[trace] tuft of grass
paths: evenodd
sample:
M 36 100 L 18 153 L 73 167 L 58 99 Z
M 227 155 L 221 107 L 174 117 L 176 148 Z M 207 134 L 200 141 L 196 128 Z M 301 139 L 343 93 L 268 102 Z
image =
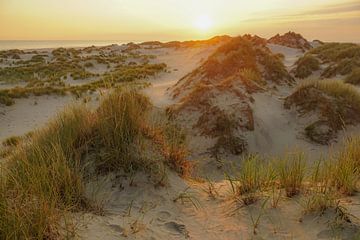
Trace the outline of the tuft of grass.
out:
M 52 239 L 60 236 L 59 223 L 62 217 L 63 210 L 91 209 L 91 201 L 85 197 L 84 189 L 83 172 L 80 162 L 80 157 L 84 150 L 83 148 L 91 121 L 86 110 L 82 108 L 70 108 L 47 126 L 46 128 L 34 133 L 31 142 L 25 145 L 19 145 L 18 149 L 10 156 L 1 176 L 0 202 L 0 237 L 6 239 L 12 236 L 16 239 L 28 238 L 39 239 Z
M 295 77 L 302 78 L 302 79 L 307 77 L 311 75 L 313 71 L 319 70 L 320 68 L 320 63 L 318 59 L 312 55 L 311 54 L 307 54 L 297 60 L 296 65 L 297 65 L 295 71 Z
M 353 69 L 350 75 L 349 75 L 345 78 L 345 82 L 348 83 L 356 85 L 359 85 L 360 83 L 360 67 Z
M 306 214 L 313 213 L 317 213 L 321 215 L 328 209 L 335 208 L 336 204 L 336 202 L 335 197 L 328 193 L 314 193 L 304 199 L 302 203 L 304 209 L 304 213 Z
M 319 81 L 313 80 L 302 84 L 288 97 L 286 99 L 284 104 L 285 108 L 289 108 L 293 105 L 295 105 L 300 114 L 307 114 L 313 112 L 318 113 L 318 120 L 310 124 L 305 130 L 306 133 L 309 138 L 314 141 L 323 144 L 328 144 L 338 131 L 343 129 L 346 125 L 357 124 L 360 120 L 360 93 L 351 85 L 343 83 L 342 81 L 326 80 Z
M 278 160 L 277 164 L 276 169 L 280 184 L 284 188 L 287 197 L 292 197 L 300 193 L 305 175 L 306 165 L 305 159 L 303 153 L 298 153 L 296 154 L 288 154 L 283 158 Z
M 344 75 L 350 74 L 356 68 L 360 67 L 360 47 L 358 44 L 348 43 L 326 43 L 316 48 L 312 49 L 308 52 L 308 55 L 312 55 L 322 60 L 323 63 L 329 64 L 327 68 L 322 71 L 321 76 L 327 78 L 335 76 L 339 74 Z
M 235 184 L 236 189 L 235 194 L 237 198 L 239 198 L 244 205 L 248 205 L 256 202 L 259 198 L 259 192 L 266 189 L 274 183 L 275 178 L 275 174 L 274 170 L 271 165 L 263 162 L 264 160 L 259 158 L 259 156 L 255 155 L 250 155 L 246 158 L 245 158 L 236 176 L 235 180 L 236 186 Z
M 184 204 L 188 202 L 192 204 L 195 209 L 198 210 L 200 207 L 201 209 L 201 204 L 197 198 L 196 198 L 195 194 L 189 191 L 187 191 L 191 188 L 189 187 L 188 186 L 185 190 L 180 192 L 173 200 L 175 203 L 179 201 L 182 203 L 180 204 Z
M 343 147 L 338 155 L 336 160 L 334 164 L 333 175 L 334 183 L 337 189 L 342 193 L 348 195 L 353 195 L 358 189 L 357 184 L 359 179 L 360 173 L 360 139 L 359 137 L 349 137 L 346 141 Z
M 147 115 L 153 109 L 146 97 L 134 91 L 126 90 L 118 90 L 106 97 L 96 111 L 90 111 L 84 106 L 70 107 L 60 114 L 44 128 L 37 131 L 30 136 L 26 144 L 19 144 L 7 157 L 6 163 L 1 165 L 0 186 L 0 239 L 54 239 L 63 237 L 72 231 L 71 225 L 68 229 L 63 229 L 62 221 L 67 220 L 66 216 L 69 211 L 98 211 L 99 207 L 93 200 L 86 197 L 85 186 L 89 178 L 97 173 L 104 174 L 110 171 L 125 171 L 129 172 L 142 171 L 148 174 L 155 183 L 161 183 L 165 180 L 168 167 L 174 169 L 183 175 L 190 165 L 185 159 L 185 143 L 181 143 L 176 139 L 180 136 L 176 127 L 169 131 L 162 125 L 151 123 Z M 169 124 L 168 120 L 163 121 Z
M 17 146 L 20 142 L 22 139 L 21 137 L 17 136 L 14 136 L 10 137 L 6 139 L 2 142 L 2 145 L 6 147 L 10 147 Z
M 132 92 L 127 92 L 119 94 L 111 94 L 108 98 L 104 99 L 97 111 L 97 116 L 98 120 L 95 126 L 96 131 L 98 132 L 97 137 L 98 149 L 102 149 L 97 160 L 96 158 L 97 168 L 100 170 L 109 171 L 118 170 L 123 168 L 127 171 L 134 169 L 141 165 L 140 154 L 135 146 L 140 143 L 140 137 L 143 121 L 150 108 L 150 103 L 146 97 Z

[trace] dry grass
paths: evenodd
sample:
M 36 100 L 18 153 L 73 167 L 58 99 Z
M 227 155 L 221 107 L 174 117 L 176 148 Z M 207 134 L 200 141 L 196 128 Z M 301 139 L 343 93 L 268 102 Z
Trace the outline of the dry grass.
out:
M 28 61 L 20 60 L 16 61 L 14 65 L 8 65 L 0 69 L 0 82 L 11 83 L 24 82 L 28 83 L 25 87 L 0 90 L 0 103 L 9 106 L 14 104 L 16 98 L 25 98 L 31 95 L 36 95 L 36 96 L 52 94 L 64 95 L 66 93 L 72 93 L 77 96 L 87 92 L 92 92 L 97 89 L 110 87 L 127 82 L 132 82 L 153 76 L 158 73 L 166 70 L 166 64 L 149 64 L 149 60 L 154 56 L 135 54 L 131 52 L 125 54 L 120 52 L 115 53 L 102 51 L 101 48 L 94 48 L 100 51 L 97 55 L 81 56 L 82 51 L 88 50 L 59 48 L 53 50 L 51 54 L 35 55 Z M 107 65 L 109 69 L 106 73 L 97 74 L 87 71 L 87 68 L 94 66 L 93 62 Z M 92 82 L 74 86 L 68 86 L 66 80 L 69 76 L 74 80 L 85 79 Z M 135 65 L 128 65 L 125 61 L 129 58 L 139 60 Z M 11 55 L 17 51 L 2 51 L 3 56 Z M 28 52 L 19 52 L 19 54 L 28 54 Z M 111 68 L 111 63 L 117 65 Z
M 333 169 L 333 175 L 334 183 L 337 189 L 341 192 L 348 195 L 353 195 L 358 189 L 357 183 L 359 179 L 360 173 L 360 138 L 356 137 L 352 137 L 347 140 L 344 147 L 339 153 L 334 164 Z
M 285 192 L 285 196 L 289 198 L 300 195 L 300 204 L 304 207 L 304 214 L 313 213 L 323 214 L 328 209 L 339 209 L 339 205 L 338 200 L 344 196 L 351 196 L 360 189 L 358 185 L 360 174 L 359 168 L 360 150 L 360 137 L 351 137 L 345 141 L 342 149 L 337 153 L 332 155 L 327 159 L 317 162 L 313 167 L 308 167 L 304 153 L 300 152 L 290 153 L 283 157 L 277 158 L 272 161 L 267 161 L 256 155 L 251 155 L 244 158 L 241 165 L 233 177 L 226 175 L 232 189 L 232 196 L 236 201 L 241 203 L 241 207 L 255 203 L 262 198 L 267 200 L 271 199 L 271 207 L 277 207 L 282 199 L 282 192 Z
M 274 184 L 275 176 L 275 172 L 272 166 L 269 164 L 264 163 L 264 159 L 260 159 L 257 155 L 251 155 L 245 158 L 240 169 L 235 178 L 236 182 L 236 192 L 237 198 L 241 200 L 244 205 L 248 205 L 256 202 L 259 198 L 259 194 L 262 190 L 266 190 L 270 185 Z
M 348 83 L 356 85 L 359 85 L 360 83 L 360 67 L 353 69 L 352 73 L 348 76 L 345 78 L 345 82 Z
M 91 203 L 84 195 L 83 173 L 80 162 L 80 157 L 90 125 L 87 110 L 71 108 L 67 112 L 60 115 L 44 129 L 37 132 L 33 135 L 29 144 L 21 145 L 11 154 L 1 177 L 0 215 L 4 217 L 0 218 L 0 236 L 5 239 L 10 238 L 19 239 L 23 238 L 46 239 L 54 239 L 60 235 L 60 229 L 59 222 L 62 217 L 62 210 L 91 209 Z
M 300 193 L 305 176 L 306 166 L 305 158 L 303 153 L 298 153 L 296 154 L 287 154 L 284 158 L 276 160 L 277 164 L 276 169 L 280 184 L 285 190 L 287 197 L 292 197 Z
M 318 114 L 318 120 L 310 124 L 305 130 L 306 133 L 309 138 L 314 141 L 323 144 L 328 144 L 335 135 L 336 132 L 343 129 L 347 125 L 360 123 L 360 93 L 352 86 L 339 81 L 321 80 L 319 81 L 309 81 L 302 84 L 285 100 L 285 107 L 289 108 L 294 105 L 301 114 L 316 113 Z
M 6 164 L 1 165 L 0 192 L 0 239 L 53 239 L 71 234 L 73 228 L 69 224 L 65 230 L 62 223 L 69 211 L 90 211 L 97 210 L 98 206 L 93 200 L 86 197 L 85 188 L 87 180 L 96 173 L 105 174 L 110 171 L 142 171 L 148 174 L 153 182 L 161 184 L 166 180 L 166 172 L 168 168 L 176 169 L 180 174 L 188 173 L 190 164 L 185 160 L 186 154 L 185 143 L 178 140 L 180 131 L 176 126 L 164 128 L 164 124 L 170 125 L 167 119 L 163 119 L 161 124 L 151 122 L 147 115 L 152 109 L 150 104 L 144 96 L 132 91 L 117 91 L 104 99 L 97 111 L 93 112 L 88 110 L 83 106 L 69 108 L 52 121 L 44 128 L 36 132 L 23 143 L 15 147 L 13 152 L 8 155 Z M 149 134 L 157 132 L 156 136 Z
M 295 77 L 302 78 L 302 79 L 307 77 L 309 76 L 315 71 L 320 69 L 320 63 L 318 59 L 312 55 L 308 54 L 306 54 L 306 55 L 297 60 L 296 65 L 297 65 L 295 71 Z
M 327 78 L 332 77 L 338 75 L 336 74 L 346 75 L 350 74 L 356 68 L 360 67 L 360 47 L 358 44 L 348 43 L 326 43 L 316 48 L 311 50 L 310 50 L 308 54 L 314 55 L 322 60 L 323 64 L 324 63 L 330 64 L 321 74 L 322 77 Z

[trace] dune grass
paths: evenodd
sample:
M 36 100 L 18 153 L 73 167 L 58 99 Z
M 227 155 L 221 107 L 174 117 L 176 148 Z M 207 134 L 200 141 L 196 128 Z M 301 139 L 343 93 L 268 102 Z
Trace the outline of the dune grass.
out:
M 292 197 L 300 193 L 305 175 L 305 170 L 306 165 L 305 158 L 303 153 L 298 153 L 296 154 L 289 154 L 282 158 L 277 161 L 277 165 L 276 167 L 280 186 L 284 188 L 286 193 L 286 197 Z
M 251 155 L 245 158 L 240 169 L 235 178 L 236 182 L 236 193 L 241 200 L 244 205 L 248 205 L 256 202 L 259 198 L 259 194 L 262 190 L 266 190 L 272 184 L 275 179 L 275 169 L 269 164 L 264 163 L 264 160 L 255 155 Z
M 339 151 L 329 155 L 327 159 L 316 161 L 312 167 L 307 160 L 305 154 L 299 150 L 271 160 L 255 155 L 249 155 L 244 157 L 240 166 L 236 168 L 233 176 L 226 176 L 232 188 L 232 193 L 236 201 L 240 201 L 244 205 L 249 205 L 254 203 L 261 198 L 273 198 L 271 202 L 275 201 L 275 207 L 278 205 L 281 198 L 281 189 L 285 193 L 285 197 L 290 198 L 300 195 L 301 199 L 301 204 L 304 208 L 304 213 L 310 213 L 315 212 L 322 213 L 327 209 L 337 207 L 337 199 L 346 196 L 352 196 L 359 190 L 360 170 L 360 137 L 354 136 L 345 140 Z
M 9 64 L 0 69 L 0 82 L 11 83 L 25 82 L 27 85 L 23 87 L 11 89 L 5 89 L 0 91 L 0 103 L 9 106 L 15 103 L 15 98 L 23 98 L 32 95 L 62 94 L 69 92 L 78 95 L 87 91 L 95 91 L 96 89 L 109 87 L 105 83 L 112 82 L 111 86 L 122 83 L 145 79 L 166 70 L 166 63 L 152 64 L 149 61 L 155 57 L 131 52 L 124 53 L 122 52 L 107 52 L 101 48 L 94 48 L 100 52 L 96 55 L 82 55 L 82 53 L 87 51 L 86 49 L 58 48 L 49 53 L 39 54 L 33 55 L 30 60 L 16 60 L 13 65 Z M 87 68 L 95 67 L 93 62 L 106 65 L 108 69 L 105 73 L 98 74 L 88 71 Z M 86 79 L 92 82 L 75 86 L 69 86 L 66 81 L 69 76 L 74 80 Z M 31 54 L 33 53 L 16 50 L 1 51 L 2 60 L 14 54 Z M 134 64 L 127 64 L 126 59 L 132 59 Z
M 89 200 L 85 198 L 82 168 L 80 162 L 80 158 L 90 126 L 88 114 L 86 110 L 79 108 L 72 108 L 62 114 L 45 128 L 35 133 L 29 143 L 19 146 L 14 153 L 10 155 L 1 177 L 1 203 L 0 210 L 2 218 L 0 220 L 0 236 L 5 239 L 10 238 L 20 239 L 25 238 L 43 239 L 47 238 L 52 239 L 59 236 L 59 223 L 63 210 L 82 209 L 90 209 L 91 205 Z
M 271 53 L 269 49 L 267 49 L 265 40 L 263 41 L 255 36 L 246 35 L 234 38 L 224 44 L 217 49 L 214 54 L 210 56 L 206 62 L 201 67 L 206 77 L 212 79 L 220 77 L 223 79 L 234 75 L 240 70 L 245 69 L 253 71 L 253 72 L 266 80 L 269 80 L 276 83 L 282 83 L 292 81 L 292 79 L 279 57 Z M 261 64 L 266 70 L 262 72 L 259 68 Z
M 4 140 L 3 139 L 2 145 L 6 147 L 8 146 L 12 147 L 10 146 L 17 146 L 20 142 L 22 138 L 18 136 L 12 136 L 10 137 L 9 137 Z
M 30 82 L 35 84 L 29 84 L 25 87 L 17 87 L 10 89 L 6 89 L 0 90 L 0 103 L 9 106 L 15 104 L 15 99 L 22 98 L 26 98 L 32 95 L 38 96 L 47 95 L 64 95 L 67 93 L 71 93 L 78 97 L 85 93 L 94 91 L 98 89 L 114 87 L 115 86 L 127 82 L 133 82 L 153 76 L 166 68 L 166 64 L 146 64 L 146 65 L 123 67 L 122 68 L 105 75 L 99 80 L 76 86 L 67 86 L 61 81 L 59 85 L 58 82 L 52 81 L 51 84 L 46 84 L 45 80 L 32 82 Z M 85 72 L 81 71 L 72 71 L 71 76 L 75 79 L 80 79 L 89 77 L 94 75 L 89 75 Z
M 301 114 L 316 113 L 318 114 L 318 120 L 310 124 L 305 130 L 306 135 L 313 141 L 323 144 L 328 144 L 330 140 L 334 137 L 336 132 L 343 129 L 347 125 L 352 125 L 360 122 L 360 94 L 354 86 L 346 84 L 341 81 L 327 80 L 314 80 L 312 81 L 304 82 L 288 97 L 286 99 L 284 104 L 285 108 L 289 108 L 294 105 Z
M 327 61 L 339 61 L 346 58 L 353 58 L 360 57 L 360 47 L 358 44 L 350 43 L 326 43 L 316 48 L 310 50 L 309 53 L 313 54 L 317 54 L 322 60 Z
M 317 162 L 312 167 L 307 160 L 303 152 L 297 151 L 285 155 L 272 160 L 264 159 L 257 155 L 251 155 L 247 156 L 243 159 L 240 167 L 236 168 L 233 176 L 226 175 L 232 189 L 232 195 L 242 206 L 253 204 L 262 198 L 271 199 L 271 206 L 277 207 L 283 197 L 292 198 L 298 195 L 305 214 L 312 213 L 317 213 L 321 214 L 328 209 L 336 209 L 338 206 L 337 200 L 345 196 L 350 196 L 359 191 L 360 169 L 359 159 L 360 159 L 360 136 L 353 136 L 344 141 L 343 147 L 336 153 L 330 155 L 328 159 L 323 159 Z M 281 195 L 283 191 L 285 196 Z
M 345 82 L 348 83 L 356 85 L 360 85 L 360 67 L 353 69 L 352 73 L 345 78 Z
M 152 122 L 148 115 L 153 109 L 147 98 L 133 91 L 127 90 L 119 90 L 104 99 L 97 111 L 90 111 L 84 106 L 76 106 L 70 107 L 60 114 L 44 128 L 23 139 L 6 158 L 6 162 L 0 166 L 1 171 L 0 182 L 0 239 L 54 239 L 71 234 L 72 228 L 71 224 L 64 226 L 64 220 L 69 221 L 66 216 L 68 212 L 79 211 L 99 211 L 99 205 L 86 196 L 85 187 L 88 179 L 99 174 L 106 174 L 111 171 L 122 172 L 144 171 L 154 184 L 164 184 L 166 180 L 167 169 L 173 169 L 183 176 L 190 171 L 190 165 L 186 160 L 186 147 L 184 139 L 179 140 L 180 130 L 165 118 L 161 119 L 162 125 L 157 122 Z
M 335 185 L 339 191 L 345 194 L 349 195 L 353 195 L 358 189 L 357 183 L 359 179 L 360 173 L 360 138 L 353 137 L 347 140 L 345 145 L 343 149 L 339 153 L 337 157 L 337 161 L 335 161 L 334 168 L 334 174 L 333 176 Z
M 311 55 L 321 59 L 322 63 L 328 64 L 328 66 L 322 71 L 321 76 L 325 78 L 333 77 L 339 74 L 342 75 L 347 75 L 351 73 L 356 68 L 360 67 L 360 47 L 358 44 L 350 43 L 326 43 L 318 47 L 310 50 L 307 55 Z
M 306 55 L 297 60 L 296 65 L 295 73 L 295 77 L 302 78 L 302 79 L 307 77 L 311 75 L 313 71 L 319 70 L 320 68 L 320 63 L 318 59 L 312 55 L 310 54 L 306 54 Z

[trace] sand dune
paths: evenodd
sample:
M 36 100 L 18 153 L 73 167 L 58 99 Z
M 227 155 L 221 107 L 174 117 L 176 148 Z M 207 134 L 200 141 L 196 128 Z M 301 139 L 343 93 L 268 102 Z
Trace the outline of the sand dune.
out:
M 132 175 L 125 173 L 113 173 L 99 176 L 86 185 L 86 192 L 89 198 L 95 198 L 104 205 L 104 215 L 92 213 L 70 213 L 77 228 L 77 238 L 82 239 L 221 239 L 354 239 L 359 236 L 359 222 L 360 211 L 358 195 L 336 198 L 352 214 L 351 221 L 336 222 L 340 216 L 337 208 L 330 208 L 319 215 L 306 212 L 306 198 L 311 195 L 312 187 L 307 188 L 298 196 L 286 197 L 284 188 L 278 184 L 278 188 L 261 192 L 258 200 L 248 206 L 235 197 L 233 184 L 225 174 L 236 175 L 244 164 L 246 154 L 257 154 L 267 159 L 282 156 L 287 152 L 304 151 L 309 165 L 323 157 L 328 158 L 341 147 L 346 137 L 360 133 L 360 126 L 351 123 L 338 132 L 335 139 L 328 145 L 316 144 L 305 137 L 304 128 L 319 117 L 316 111 L 301 115 L 297 108 L 286 109 L 283 102 L 306 80 L 294 78 L 293 70 L 297 67 L 297 61 L 311 46 L 301 40 L 290 43 L 278 36 L 269 43 L 259 37 L 247 35 L 240 39 L 240 47 L 232 42 L 228 36 L 205 43 L 190 42 L 131 44 L 119 46 L 115 45 L 104 47 L 103 52 L 118 53 L 125 50 L 133 54 L 152 55 L 148 63 L 166 63 L 166 70 L 140 81 L 151 84 L 141 90 L 157 108 L 169 111 L 178 124 L 184 127 L 188 136 L 189 160 L 195 165 L 193 175 L 182 178 L 172 171 L 168 173 L 165 186 L 154 186 L 143 171 Z M 58 96 L 49 95 L 17 99 L 13 106 L 0 106 L 0 141 L 12 136 L 22 135 L 41 127 L 67 105 L 82 102 L 83 98 L 77 99 L 70 95 Z M 97 107 L 99 93 L 95 91 L 87 104 L 92 108 Z M 94 63 L 92 73 L 105 73 L 107 65 Z M 74 80 L 69 77 L 68 84 L 83 85 L 95 79 Z M 217 144 L 232 145 L 228 150 L 225 145 L 215 155 L 213 151 Z M 90 54 L 99 54 L 99 48 L 89 48 Z M 15 84 L 4 84 L 0 88 L 14 88 Z M 273 202 L 279 193 L 279 205 L 274 207 Z M 236 123 L 222 119 L 223 115 L 232 119 Z M 314 72 L 309 78 L 319 76 L 321 72 Z M 338 74 L 331 79 L 342 79 Z M 303 186 L 309 186 L 311 182 L 304 182 Z M 127 61 L 143 61 L 136 58 Z M 247 47 L 249 52 L 241 52 Z M 328 66 L 322 65 L 322 71 Z

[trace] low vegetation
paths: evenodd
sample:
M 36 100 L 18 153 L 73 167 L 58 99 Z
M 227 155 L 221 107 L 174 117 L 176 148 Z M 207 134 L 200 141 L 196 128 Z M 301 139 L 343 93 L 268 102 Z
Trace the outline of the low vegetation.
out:
M 43 84 L 44 82 L 39 86 L 23 87 L 17 87 L 10 89 L 6 89 L 0 90 L 0 104 L 5 104 L 3 105 L 9 106 L 15 103 L 15 99 L 20 98 L 26 98 L 32 95 L 36 96 L 49 95 L 55 94 L 56 95 L 66 95 L 66 93 L 71 93 L 78 97 L 84 93 L 90 93 L 100 89 L 110 88 L 123 83 L 134 82 L 154 75 L 162 71 L 166 68 L 166 64 L 148 64 L 140 66 L 131 66 L 122 68 L 105 75 L 99 80 L 94 81 L 80 85 L 72 86 L 66 86 L 65 84 L 58 86 L 51 85 L 47 86 Z
M 254 128 L 253 112 L 250 106 L 252 99 L 250 94 L 257 92 L 265 91 L 271 86 L 275 85 L 291 84 L 293 79 L 286 69 L 280 57 L 272 53 L 266 46 L 266 40 L 256 36 L 244 35 L 244 36 L 233 38 L 222 45 L 199 67 L 179 81 L 172 90 L 173 98 L 180 97 L 179 102 L 171 107 L 173 113 L 179 116 L 186 115 L 190 112 L 195 112 L 199 116 L 195 123 L 191 124 L 201 135 L 213 138 L 216 140 L 213 146 L 209 149 L 213 156 L 217 158 L 222 154 L 240 154 L 246 152 L 247 144 L 245 140 L 242 136 L 244 131 L 252 131 Z
M 226 78 L 233 75 L 239 70 L 248 69 L 252 70 L 254 73 L 262 76 L 264 80 L 269 80 L 278 83 L 282 83 L 290 81 L 292 80 L 281 60 L 276 55 L 272 54 L 266 46 L 266 42 L 261 40 L 260 38 L 256 36 L 245 35 L 242 37 L 238 37 L 231 40 L 218 48 L 214 54 L 204 63 L 203 68 L 205 73 L 208 78 L 214 78 L 219 77 Z M 264 66 L 265 70 L 262 75 L 259 68 L 259 65 Z
M 96 111 L 90 111 L 84 106 L 76 106 L 70 107 L 58 116 L 45 127 L 22 139 L 12 152 L 7 155 L 5 163 L 1 165 L 0 186 L 0 239 L 52 239 L 60 237 L 65 238 L 71 237 L 73 226 L 66 213 L 76 211 L 98 211 L 100 206 L 86 195 L 85 188 L 87 181 L 99 174 L 106 174 L 111 171 L 122 172 L 144 171 L 154 184 L 165 184 L 167 169 L 171 168 L 181 175 L 187 175 L 190 170 L 190 165 L 186 160 L 186 144 L 184 136 L 179 128 L 151 106 L 147 98 L 131 90 L 115 91 L 104 99 Z M 10 145 L 15 141 L 9 140 Z M 153 115 L 157 116 L 156 120 Z
M 311 49 L 311 46 L 309 42 L 300 34 L 293 32 L 288 32 L 280 36 L 279 34 L 278 34 L 272 37 L 268 40 L 266 40 L 270 43 L 276 44 L 292 48 L 296 48 L 300 49 L 305 52 L 307 50 Z
M 352 73 L 350 75 L 345 78 L 345 82 L 348 83 L 356 85 L 360 85 L 360 67 L 353 69 Z
M 131 82 L 153 76 L 158 73 L 166 70 L 166 64 L 150 64 L 149 62 L 154 56 L 143 55 L 129 51 L 125 53 L 113 50 L 109 47 L 95 48 L 91 51 L 97 51 L 93 54 L 87 53 L 88 49 L 68 49 L 62 48 L 54 49 L 51 53 L 47 52 L 41 54 L 37 53 L 11 50 L 1 52 L 0 58 L 6 65 L 0 69 L 0 82 L 9 83 L 26 83 L 26 86 L 16 88 L 0 90 L 0 103 L 8 106 L 14 104 L 14 99 L 26 97 L 30 95 L 37 95 L 35 96 L 54 94 L 63 95 L 68 92 L 77 95 L 90 91 L 91 92 L 101 88 L 108 88 L 120 83 Z M 28 60 L 10 60 L 6 57 L 15 53 L 25 55 L 30 54 L 32 57 Z M 106 71 L 99 73 L 92 72 L 88 69 L 94 68 L 94 62 L 107 67 Z M 70 80 L 81 80 L 88 80 L 88 82 L 80 85 L 71 85 Z
M 256 155 L 251 155 L 247 156 L 242 159 L 242 164 L 232 177 L 228 177 L 235 199 L 245 205 L 254 204 L 259 198 L 266 198 L 274 192 L 273 189 L 284 189 L 286 198 L 292 198 L 297 195 L 304 197 L 304 207 L 305 213 L 316 212 L 323 212 L 327 209 L 337 207 L 336 199 L 345 196 L 350 196 L 356 193 L 359 189 L 358 183 L 360 179 L 360 150 L 359 146 L 360 142 L 360 137 L 350 137 L 345 141 L 343 146 L 338 153 L 332 155 L 329 159 L 318 161 L 311 168 L 304 153 L 300 152 L 289 153 L 283 157 L 277 158 L 271 161 L 262 158 Z
M 320 68 L 320 63 L 318 59 L 312 55 L 306 54 L 306 55 L 297 60 L 296 64 L 295 73 L 295 77 L 303 79 L 304 78 L 308 77 L 315 71 L 319 70 Z
M 321 81 L 310 81 L 302 84 L 297 88 L 293 94 L 286 98 L 285 103 L 285 108 L 296 107 L 298 112 L 303 115 L 313 113 L 317 115 L 318 119 L 308 125 L 305 129 L 305 133 L 308 138 L 313 141 L 322 144 L 327 144 L 336 136 L 335 133 L 349 125 L 354 125 L 360 123 L 360 93 L 352 86 L 339 81 L 319 80 Z
M 310 50 L 307 55 L 309 55 L 320 59 L 322 64 L 326 64 L 327 66 L 323 71 L 322 69 L 321 76 L 324 78 L 328 78 L 333 77 L 337 75 L 347 75 L 352 73 L 356 68 L 360 67 L 360 45 L 351 43 L 326 43 L 316 48 Z

